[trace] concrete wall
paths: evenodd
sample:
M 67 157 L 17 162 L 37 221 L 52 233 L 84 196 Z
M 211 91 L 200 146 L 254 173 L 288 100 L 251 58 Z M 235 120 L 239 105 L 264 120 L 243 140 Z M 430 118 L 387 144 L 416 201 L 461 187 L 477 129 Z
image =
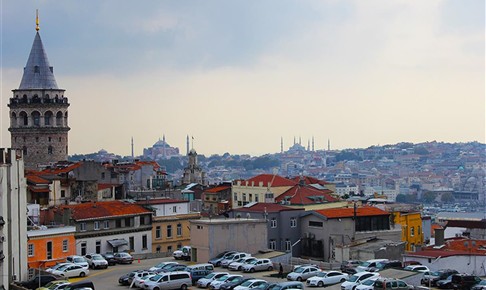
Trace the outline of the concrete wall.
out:
M 191 225 L 191 244 L 193 248 L 193 261 L 201 263 L 206 262 L 220 253 L 227 250 L 235 250 L 255 254 L 260 250 L 267 249 L 267 228 L 265 220 L 257 219 L 216 219 L 211 220 L 196 220 L 190 221 Z
M 451 268 L 456 270 L 460 273 L 467 273 L 477 275 L 482 277 L 486 276 L 486 256 L 473 256 L 475 255 L 467 256 L 454 256 L 433 258 L 417 257 L 410 255 L 404 255 L 404 261 L 417 261 L 426 266 L 431 270 L 434 271 L 441 269 L 447 269 Z

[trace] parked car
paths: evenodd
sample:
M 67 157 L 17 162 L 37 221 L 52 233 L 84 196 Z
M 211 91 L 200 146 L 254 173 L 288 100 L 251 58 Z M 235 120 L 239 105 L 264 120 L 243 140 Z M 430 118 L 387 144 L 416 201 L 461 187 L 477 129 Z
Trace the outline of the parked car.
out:
M 405 283 L 404 281 L 396 279 L 384 278 L 378 278 L 374 283 L 374 290 L 388 290 L 410 290 L 414 288 L 414 287 Z
M 363 281 L 362 282 L 362 283 L 356 286 L 355 290 L 373 290 L 374 288 L 374 284 L 377 279 L 381 277 L 379 276 L 375 276 L 377 277 L 372 277 Z
M 165 267 L 169 267 L 171 265 L 180 264 L 177 262 L 172 261 L 168 262 L 162 262 L 148 269 L 151 271 L 159 272 L 159 271 Z
M 236 277 L 225 283 L 220 286 L 220 290 L 231 290 L 235 288 L 237 286 L 243 283 L 248 280 L 255 279 L 251 277 L 247 277 L 241 276 L 240 277 Z
M 230 255 L 221 261 L 221 266 L 227 268 L 229 264 L 242 258 L 248 257 L 252 256 L 250 254 L 242 252 L 238 252 Z
M 214 258 L 211 259 L 207 262 L 213 264 L 215 266 L 219 266 L 221 265 L 221 261 L 230 255 L 236 253 L 236 251 L 226 251 L 222 253 L 221 253 Z
M 172 265 L 162 268 L 161 271 L 157 271 L 160 273 L 161 272 L 168 272 L 185 271 L 189 271 L 188 266 L 181 264 L 176 264 Z
M 125 274 L 119 277 L 118 282 L 121 285 L 126 285 L 124 286 L 130 285 L 131 281 L 130 278 L 136 275 L 135 274 L 135 273 L 144 271 L 144 272 L 148 273 L 150 271 L 142 270 L 136 270 Z
M 293 270 L 291 271 L 293 271 L 298 268 L 301 267 L 309 266 L 318 267 L 318 265 L 309 263 L 307 264 L 301 264 L 295 265 L 293 266 Z
M 161 273 L 154 276 L 145 281 L 144 289 L 157 290 L 164 290 L 177 289 L 186 290 L 192 284 L 190 274 L 189 272 L 181 271 L 179 272 Z
M 114 256 L 114 253 L 110 252 L 105 252 L 107 253 L 103 254 L 102 255 L 108 263 L 109 266 L 114 265 L 116 265 L 116 260 Z
M 397 269 L 401 269 L 402 267 L 402 262 L 397 260 L 393 260 L 395 261 L 389 261 L 381 262 L 377 263 L 375 267 L 370 267 L 366 270 L 369 272 L 376 272 L 392 268 Z
M 141 289 L 145 288 L 145 281 L 150 278 L 158 274 L 148 274 L 148 275 L 140 277 L 137 277 L 133 279 L 133 285 L 135 288 L 139 288 Z
M 251 257 L 245 257 L 233 262 L 228 265 L 228 269 L 231 270 L 236 270 L 241 271 L 244 264 L 247 264 L 253 261 L 257 260 L 257 258 L 253 257 L 249 256 Z
M 213 272 L 209 270 L 192 270 L 190 271 L 189 271 L 191 275 L 192 281 L 192 285 L 196 285 L 198 280 L 205 277 L 209 274 Z
M 213 272 L 202 278 L 197 281 L 196 286 L 202 288 L 207 288 L 211 282 L 221 277 L 230 274 L 226 272 Z
M 422 273 L 430 271 L 428 267 L 423 265 L 409 265 L 404 268 L 404 270 L 416 272 L 422 272 Z
M 357 260 L 346 260 L 348 261 L 343 261 L 340 267 L 340 270 L 345 273 L 350 274 L 354 274 L 357 272 L 356 267 L 363 261 Z
M 287 280 L 292 281 L 303 281 L 318 274 L 318 273 L 322 271 L 317 267 L 315 266 L 302 266 L 297 268 L 292 272 L 290 272 L 287 276 Z
M 242 275 L 233 274 L 229 274 L 220 277 L 209 284 L 209 289 L 214 290 L 219 290 L 221 285 L 225 283 L 233 278 L 238 277 L 242 277 Z
M 39 288 L 36 288 L 36 290 L 59 290 L 64 289 L 68 284 L 69 286 L 70 282 L 66 280 L 55 280 L 48 283 L 44 286 Z
M 66 258 L 67 262 L 71 262 L 71 263 L 79 265 L 86 269 L 90 268 L 89 267 L 89 265 L 87 261 L 84 257 L 80 256 L 72 255 L 74 256 L 69 256 Z
M 28 289 L 35 289 L 40 286 L 43 286 L 47 284 L 52 281 L 57 280 L 57 277 L 56 277 L 52 275 L 37 275 L 27 281 L 20 282 L 19 285 L 20 285 Z
M 150 275 L 151 276 L 153 276 L 157 274 L 157 273 L 151 271 L 143 270 L 141 271 L 136 271 L 132 276 L 131 274 L 128 278 L 128 285 L 135 285 L 134 282 L 134 280 L 139 279 L 141 279 Z
M 486 290 L 486 280 L 482 280 L 477 284 L 475 285 L 470 289 L 475 290 Z
M 269 286 L 266 290 L 283 290 L 300 289 L 304 289 L 304 285 L 302 282 L 296 281 L 286 281 L 288 282 L 283 282 Z
M 452 283 L 453 289 L 468 290 L 469 290 L 475 285 L 481 282 L 481 280 L 478 276 L 474 275 L 464 274 L 454 274 L 452 277 Z
M 356 268 L 357 272 L 366 271 L 371 268 L 376 267 L 378 263 L 382 262 L 386 262 L 389 260 L 387 259 L 372 259 L 370 260 L 364 261 L 359 264 Z
M 84 256 L 88 263 L 89 267 L 93 269 L 97 269 L 101 268 L 102 269 L 106 269 L 108 266 L 108 262 L 102 255 L 98 254 L 88 254 Z
M 188 261 L 191 259 L 191 255 L 192 249 L 190 246 L 183 246 L 182 248 L 173 252 L 173 255 L 174 259 L 178 260 L 179 259 Z
M 447 277 L 458 273 L 456 270 L 450 269 L 441 269 L 437 271 L 425 271 L 421 280 L 421 284 L 427 286 L 436 286 L 436 282 L 440 280 L 446 279 Z
M 324 271 L 318 273 L 314 276 L 307 279 L 306 284 L 307 286 L 322 287 L 334 284 L 345 282 L 348 278 L 348 274 L 336 271 Z
M 73 283 L 72 283 L 66 286 L 67 287 L 63 290 L 86 290 L 90 289 L 91 290 L 95 290 L 95 287 L 92 281 L 85 280 L 77 282 Z
M 89 270 L 80 265 L 74 264 L 76 265 L 67 265 L 58 269 L 53 271 L 52 274 L 68 278 L 75 277 L 84 277 L 88 275 L 89 275 Z
M 249 272 L 252 273 L 258 271 L 263 271 L 267 270 L 268 271 L 272 271 L 273 269 L 273 264 L 271 260 L 267 259 L 258 259 L 242 266 L 242 270 L 245 272 Z
M 130 254 L 123 252 L 118 252 L 120 253 L 115 253 L 114 256 L 115 260 L 117 264 L 132 264 L 134 259 L 133 258 Z
M 452 283 L 452 276 L 454 275 L 450 275 L 445 279 L 443 279 L 439 280 L 435 283 L 438 288 L 443 289 L 451 289 L 453 288 Z
M 64 266 L 69 265 L 73 265 L 73 263 L 67 262 L 65 263 L 59 263 L 45 270 L 46 272 L 51 273 L 55 270 L 56 270 Z
M 234 290 L 247 290 L 255 288 L 257 288 L 260 286 L 264 285 L 264 286 L 268 284 L 268 282 L 264 280 L 260 279 L 250 279 L 235 287 Z
M 364 281 L 373 277 L 377 277 L 381 275 L 379 273 L 363 272 L 359 272 L 355 274 L 354 274 L 348 278 L 348 280 L 342 283 L 341 286 L 341 290 L 353 290 Z

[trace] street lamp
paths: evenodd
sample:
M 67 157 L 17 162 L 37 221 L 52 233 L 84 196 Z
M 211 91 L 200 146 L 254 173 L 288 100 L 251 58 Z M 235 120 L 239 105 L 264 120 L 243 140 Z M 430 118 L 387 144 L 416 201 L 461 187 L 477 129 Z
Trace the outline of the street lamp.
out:
M 292 268 L 292 263 L 293 251 L 293 247 L 299 243 L 300 243 L 302 239 L 297 240 L 295 243 L 294 243 L 291 245 L 290 250 L 291 255 L 290 258 L 290 264 Z

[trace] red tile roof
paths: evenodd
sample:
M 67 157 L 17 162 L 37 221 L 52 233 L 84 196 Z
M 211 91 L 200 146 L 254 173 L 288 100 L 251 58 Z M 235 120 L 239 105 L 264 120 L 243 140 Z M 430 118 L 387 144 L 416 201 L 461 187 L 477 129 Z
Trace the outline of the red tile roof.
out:
M 429 246 L 420 251 L 408 254 L 410 256 L 425 257 L 429 257 L 434 258 L 461 255 L 477 255 L 486 256 L 486 240 L 482 240 L 472 239 L 461 237 L 446 239 L 444 245 L 439 249 L 434 246 Z
M 255 186 L 259 186 L 259 182 L 263 182 L 263 186 L 266 187 L 270 184 L 271 187 L 276 187 L 293 186 L 297 183 L 296 182 L 278 175 L 268 174 L 261 174 L 244 181 L 241 182 L 241 185 L 248 186 L 252 186 L 252 182 L 254 187 Z
M 170 199 L 160 198 L 156 198 L 158 199 L 152 199 L 141 201 L 137 201 L 136 204 L 142 205 L 153 204 L 161 204 L 180 203 L 187 203 L 190 201 L 186 200 Z
M 37 184 L 48 184 L 51 183 L 47 180 L 39 176 L 35 175 L 28 175 L 27 177 L 26 175 L 27 182 Z
M 276 198 L 275 199 L 276 202 L 288 201 L 292 205 L 304 205 L 319 204 L 331 202 L 335 202 L 339 200 L 331 195 L 332 191 L 328 190 L 319 190 L 311 186 L 305 186 L 295 185 L 283 193 Z
M 119 201 L 105 201 L 101 202 L 92 202 L 84 203 L 73 205 L 64 205 L 59 207 L 62 209 L 71 209 L 73 219 L 77 221 L 81 220 L 96 219 L 114 217 L 128 216 L 144 214 L 152 214 L 152 211 L 148 210 L 141 206 L 137 204 L 127 202 Z
M 222 186 L 218 186 L 211 188 L 207 189 L 203 192 L 210 193 L 216 193 L 222 191 L 227 190 L 231 188 L 231 185 L 220 185 Z
M 257 203 L 249 207 L 243 207 L 235 209 L 234 210 L 234 211 L 241 212 L 265 212 L 265 211 L 270 213 L 271 212 L 290 211 L 295 210 L 302 210 L 304 209 L 293 208 L 274 203 Z
M 328 209 L 316 210 L 316 212 L 322 215 L 327 217 L 328 219 L 339 218 L 354 217 L 354 208 L 336 208 Z M 372 216 L 389 215 L 390 213 L 386 211 L 380 209 L 376 207 L 366 206 L 362 207 L 358 207 L 356 210 L 356 215 L 360 217 L 367 216 Z

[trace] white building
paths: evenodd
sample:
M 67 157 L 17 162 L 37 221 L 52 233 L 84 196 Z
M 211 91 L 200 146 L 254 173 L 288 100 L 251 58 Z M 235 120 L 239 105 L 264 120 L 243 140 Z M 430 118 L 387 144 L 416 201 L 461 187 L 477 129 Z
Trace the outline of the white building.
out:
M 10 149 L 2 149 L 0 151 L 0 290 L 2 286 L 6 289 L 9 289 L 9 284 L 14 281 L 26 280 L 28 278 L 27 255 L 27 220 L 26 181 L 24 175 L 24 162 L 21 152 Z

